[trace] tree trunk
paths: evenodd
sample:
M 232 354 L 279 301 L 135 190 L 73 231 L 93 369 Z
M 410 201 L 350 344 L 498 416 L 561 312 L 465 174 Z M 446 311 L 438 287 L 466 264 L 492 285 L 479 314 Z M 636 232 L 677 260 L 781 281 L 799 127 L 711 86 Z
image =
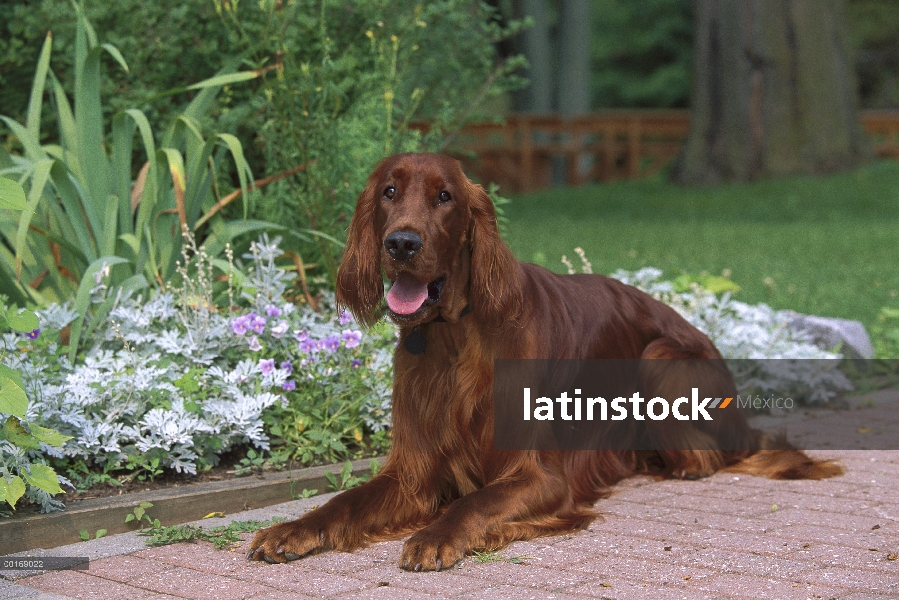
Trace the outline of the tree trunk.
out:
M 590 0 L 562 0 L 560 14 L 558 71 L 557 106 L 559 112 L 566 117 L 587 113 L 590 109 L 591 55 L 591 19 Z
M 850 53 L 843 0 L 696 0 L 696 45 L 690 133 L 672 174 L 673 180 L 688 184 L 711 184 L 728 180 L 746 181 L 762 177 L 795 174 L 822 174 L 855 167 L 871 157 L 868 141 L 860 125 L 856 86 Z
M 516 100 L 516 109 L 534 112 L 550 112 L 553 107 L 553 88 L 552 47 L 550 33 L 550 20 L 546 0 L 517 0 L 515 18 L 530 16 L 534 21 L 533 27 L 526 29 L 521 35 L 521 50 L 531 65 L 526 74 L 529 80 L 529 85 L 518 92 Z

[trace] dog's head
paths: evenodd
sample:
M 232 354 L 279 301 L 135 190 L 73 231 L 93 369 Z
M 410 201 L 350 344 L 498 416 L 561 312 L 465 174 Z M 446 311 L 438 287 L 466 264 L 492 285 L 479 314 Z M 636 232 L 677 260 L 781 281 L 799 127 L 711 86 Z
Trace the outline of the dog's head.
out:
M 493 204 L 482 187 L 469 181 L 456 160 L 438 154 L 403 154 L 390 157 L 381 162 L 369 178 L 365 189 L 360 196 L 350 225 L 346 249 L 337 277 L 337 302 L 352 312 L 361 323 L 370 324 L 378 318 L 378 307 L 384 293 L 382 272 L 391 283 L 387 297 L 388 315 L 400 326 L 413 326 L 441 316 L 447 321 L 456 322 L 467 306 L 478 319 L 495 326 L 517 317 L 522 302 L 519 268 L 514 256 L 499 236 Z

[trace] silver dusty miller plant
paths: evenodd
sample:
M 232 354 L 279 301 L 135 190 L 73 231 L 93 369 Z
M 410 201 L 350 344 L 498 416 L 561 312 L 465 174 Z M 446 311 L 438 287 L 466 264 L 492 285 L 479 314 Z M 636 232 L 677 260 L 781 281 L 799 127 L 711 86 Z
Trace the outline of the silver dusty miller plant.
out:
M 73 437 L 60 448 L 41 447 L 45 456 L 68 457 L 100 468 L 150 464 L 178 472 L 195 473 L 199 464 L 216 464 L 218 455 L 241 443 L 267 450 L 270 444 L 261 420 L 267 408 L 289 401 L 289 394 L 299 386 L 313 385 L 320 374 L 339 379 L 342 367 L 369 370 L 367 400 L 360 410 L 368 426 L 376 431 L 388 425 L 391 370 L 389 348 L 394 340 L 368 342 L 347 314 L 337 315 L 332 296 L 323 298 L 321 313 L 283 301 L 290 276 L 274 264 L 280 240 L 262 237 L 243 258 L 245 275 L 238 292 L 252 305 L 246 310 L 217 311 L 212 302 L 212 270 L 209 258 L 188 240 L 180 271 L 182 284 L 148 296 L 129 296 L 108 287 L 104 278 L 91 293 L 96 304 L 116 293 L 114 304 L 73 365 L 52 341 L 8 357 L 21 372 L 31 399 L 28 418 Z M 54 304 L 37 312 L 44 332 L 59 332 L 79 316 L 69 305 Z

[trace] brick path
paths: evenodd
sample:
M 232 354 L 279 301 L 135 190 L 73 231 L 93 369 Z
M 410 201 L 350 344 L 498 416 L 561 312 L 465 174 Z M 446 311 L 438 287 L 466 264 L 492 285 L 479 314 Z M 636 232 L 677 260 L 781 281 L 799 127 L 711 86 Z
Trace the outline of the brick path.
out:
M 142 539 L 128 533 L 47 551 L 46 555 L 91 555 L 90 570 L 51 572 L 0 583 L 0 598 L 187 598 L 224 600 L 234 598 L 473 598 L 782 598 L 899 599 L 899 455 L 899 451 L 842 451 L 811 454 L 842 459 L 849 473 L 827 481 L 775 481 L 721 473 L 702 481 L 655 481 L 642 476 L 622 483 L 612 497 L 597 504 L 606 517 L 581 533 L 515 543 L 498 553 L 506 561 L 483 563 L 470 557 L 452 570 L 436 573 L 407 573 L 396 567 L 402 542 L 385 542 L 354 553 L 327 553 L 284 565 L 249 564 L 244 558 L 249 540 L 232 550 L 217 551 L 207 542 L 142 549 Z M 237 520 L 269 518 L 277 513 L 294 517 L 327 498 L 320 497 L 234 515 Z

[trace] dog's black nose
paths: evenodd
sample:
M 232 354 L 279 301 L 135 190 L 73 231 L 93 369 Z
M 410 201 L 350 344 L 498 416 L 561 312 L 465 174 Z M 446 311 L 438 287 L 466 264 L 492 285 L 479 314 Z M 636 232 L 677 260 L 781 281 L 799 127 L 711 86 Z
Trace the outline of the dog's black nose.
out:
M 420 237 L 415 233 L 404 231 L 394 231 L 385 238 L 384 245 L 391 256 L 396 259 L 404 261 L 412 258 L 421 248 L 423 243 Z

